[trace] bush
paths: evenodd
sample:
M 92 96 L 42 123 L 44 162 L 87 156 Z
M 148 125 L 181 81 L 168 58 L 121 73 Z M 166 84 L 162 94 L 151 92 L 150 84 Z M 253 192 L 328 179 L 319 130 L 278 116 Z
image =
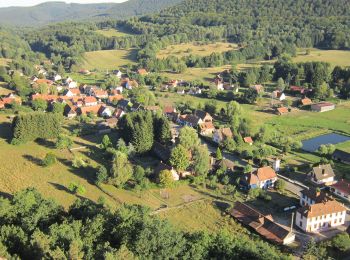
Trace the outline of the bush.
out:
M 102 183 L 105 183 L 108 179 L 108 175 L 107 170 L 104 166 L 100 166 L 97 172 L 96 173 L 95 180 L 95 184 L 98 185 Z
M 72 147 L 73 143 L 73 142 L 69 137 L 64 135 L 60 135 L 57 140 L 55 145 L 57 149 L 67 149 L 65 148 L 70 149 Z
M 70 183 L 68 187 L 68 190 L 74 194 L 83 195 L 86 193 L 86 189 L 83 185 L 74 183 Z
M 84 168 L 88 165 L 87 164 L 81 157 L 76 156 L 76 158 L 75 156 L 72 162 L 72 166 L 75 168 Z
M 43 163 L 43 166 L 47 167 L 51 166 L 57 162 L 57 159 L 55 154 L 51 153 L 47 153 L 42 163 Z
M 331 242 L 333 247 L 336 249 L 342 251 L 340 252 L 345 252 L 349 250 L 350 250 L 350 236 L 346 233 L 340 233 L 333 238 Z
M 275 184 L 275 187 L 277 191 L 282 192 L 284 191 L 286 186 L 286 182 L 284 180 L 280 179 L 278 179 Z

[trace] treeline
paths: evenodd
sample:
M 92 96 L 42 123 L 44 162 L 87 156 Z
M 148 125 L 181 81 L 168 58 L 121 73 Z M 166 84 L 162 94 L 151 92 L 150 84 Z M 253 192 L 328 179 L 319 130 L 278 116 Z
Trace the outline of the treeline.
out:
M 252 239 L 247 234 L 240 232 L 233 233 L 224 230 L 218 233 L 209 233 L 203 232 L 187 233 L 176 228 L 166 221 L 150 215 L 150 209 L 139 206 L 122 205 L 115 213 L 108 209 L 103 202 L 103 198 L 98 205 L 86 199 L 79 199 L 71 206 L 67 212 L 53 201 L 45 199 L 32 187 L 15 194 L 13 198 L 9 199 L 0 198 L 0 256 L 5 258 L 40 259 L 175 259 L 290 259 L 290 257 L 281 253 L 273 246 L 258 239 Z
M 13 122 L 13 135 L 12 144 L 18 144 L 33 141 L 39 138 L 46 139 L 53 139 L 58 137 L 60 133 L 61 129 L 61 125 L 62 117 L 59 113 L 48 113 L 34 112 L 36 113 L 31 113 L 17 116 Z

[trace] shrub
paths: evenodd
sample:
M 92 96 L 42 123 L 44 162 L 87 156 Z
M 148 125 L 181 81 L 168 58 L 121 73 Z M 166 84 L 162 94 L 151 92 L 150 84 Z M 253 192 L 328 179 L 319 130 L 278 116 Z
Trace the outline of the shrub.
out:
M 66 148 L 70 149 L 72 147 L 73 143 L 73 142 L 69 137 L 64 135 L 60 135 L 57 140 L 55 145 L 57 149 L 66 149 Z
M 96 172 L 95 180 L 95 184 L 98 185 L 107 181 L 108 177 L 107 169 L 103 166 L 101 166 L 97 169 L 99 170 Z
M 86 189 L 83 185 L 74 183 L 70 183 L 68 187 L 68 190 L 72 193 L 80 195 L 84 195 L 86 193 Z
M 84 168 L 88 165 L 87 164 L 81 157 L 76 156 L 76 158 L 75 156 L 72 162 L 72 166 L 75 168 Z
M 47 167 L 51 166 L 57 162 L 57 159 L 55 154 L 51 153 L 47 153 L 42 163 L 43 163 L 43 166 Z

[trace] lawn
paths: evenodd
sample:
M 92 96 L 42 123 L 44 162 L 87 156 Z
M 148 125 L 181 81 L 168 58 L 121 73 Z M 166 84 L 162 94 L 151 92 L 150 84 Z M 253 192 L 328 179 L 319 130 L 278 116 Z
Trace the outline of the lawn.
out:
M 344 142 L 336 145 L 336 148 L 347 152 L 350 152 L 350 141 L 346 141 L 348 142 Z
M 14 91 L 7 89 L 9 88 L 6 88 L 7 83 L 3 82 L 0 82 L 0 96 L 8 95 L 9 94 L 13 92 Z
M 310 49 L 310 54 L 306 56 L 305 50 L 300 50 L 298 53 L 297 57 L 293 58 L 294 63 L 295 62 L 302 62 L 319 61 L 326 62 L 330 63 L 332 67 L 338 66 L 342 66 L 345 67 L 350 66 L 350 51 L 334 50 L 326 50 L 314 49 Z
M 133 34 L 128 33 L 121 29 L 115 29 L 107 28 L 105 29 L 97 30 L 96 32 L 106 37 L 111 37 L 109 38 L 116 37 L 125 37 L 133 35 Z
M 12 60 L 4 58 L 0 58 L 0 66 L 7 66 L 7 64 Z
M 159 59 L 165 58 L 169 56 L 175 56 L 180 58 L 183 57 L 191 55 L 206 56 L 207 56 L 215 52 L 220 53 L 232 50 L 237 50 L 238 48 L 237 44 L 229 43 L 219 42 L 207 44 L 203 44 L 195 42 L 193 43 L 186 43 L 175 45 L 171 45 L 166 48 L 167 49 L 160 50 L 157 54 L 157 58 L 161 58 Z
M 89 75 L 85 75 L 78 73 L 69 73 L 68 76 L 69 76 L 74 80 L 81 84 L 95 85 L 99 85 L 103 83 L 104 83 L 105 79 L 106 78 L 105 73 L 93 72 Z
M 130 64 L 134 64 L 136 61 L 137 49 L 129 49 L 127 50 L 104 50 L 100 51 L 86 52 L 83 57 L 83 63 L 81 67 L 85 69 L 92 70 L 97 70 L 102 71 L 118 69 L 126 65 Z

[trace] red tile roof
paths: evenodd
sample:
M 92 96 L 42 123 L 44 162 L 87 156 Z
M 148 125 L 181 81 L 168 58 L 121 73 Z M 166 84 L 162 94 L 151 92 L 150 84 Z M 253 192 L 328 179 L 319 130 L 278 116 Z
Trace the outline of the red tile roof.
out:
M 336 183 L 332 185 L 331 184 L 331 188 L 337 189 L 338 190 L 345 194 L 350 195 L 350 182 L 347 181 L 343 179 L 341 180 Z
M 244 140 L 245 143 L 253 143 L 253 141 L 252 137 L 245 137 Z
M 88 96 L 84 98 L 84 103 L 93 103 L 97 102 L 97 99 L 95 97 L 91 96 Z
M 280 114 L 284 114 L 289 112 L 288 109 L 289 108 L 284 107 L 280 107 L 278 108 L 277 109 L 278 113 Z
M 321 203 L 314 204 L 310 206 L 305 206 L 299 209 L 298 212 L 305 217 L 308 218 L 316 217 L 329 214 L 341 212 L 346 211 L 346 209 L 343 204 L 340 203 L 334 200 L 332 201 L 328 201 Z
M 32 100 L 43 99 L 41 100 L 52 101 L 56 101 L 58 98 L 59 97 L 55 95 L 39 94 L 35 94 L 31 96 Z
M 301 99 L 301 104 L 304 105 L 311 105 L 312 104 L 312 100 L 308 98 L 303 98 L 305 99 Z
M 117 95 L 109 96 L 108 98 L 109 102 L 118 101 L 124 99 L 123 95 L 115 94 Z
M 81 107 L 76 110 L 80 113 L 79 114 L 87 115 L 85 114 L 90 113 L 98 114 L 99 110 L 101 109 L 102 105 L 94 105 L 96 106 Z
M 259 168 L 256 173 L 256 174 L 261 182 L 262 181 L 268 180 L 274 178 L 278 177 L 277 176 L 275 172 L 271 167 L 267 166 L 265 167 Z

